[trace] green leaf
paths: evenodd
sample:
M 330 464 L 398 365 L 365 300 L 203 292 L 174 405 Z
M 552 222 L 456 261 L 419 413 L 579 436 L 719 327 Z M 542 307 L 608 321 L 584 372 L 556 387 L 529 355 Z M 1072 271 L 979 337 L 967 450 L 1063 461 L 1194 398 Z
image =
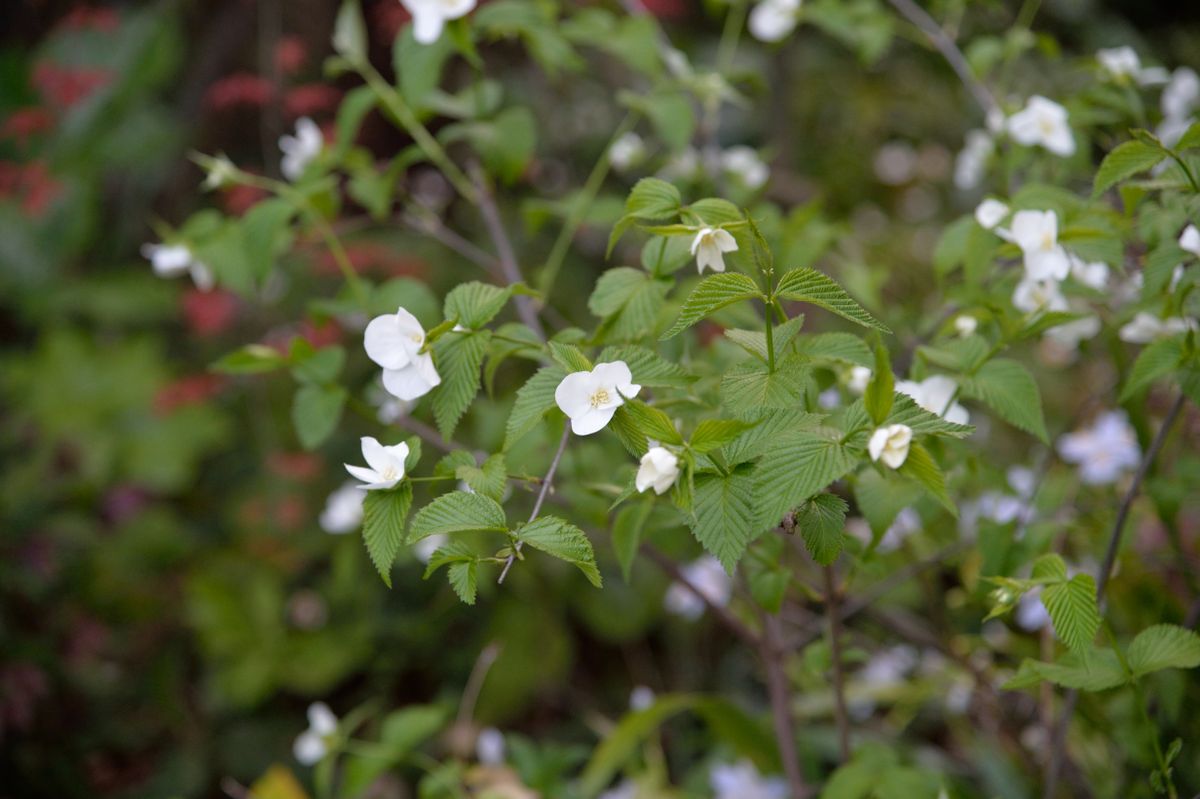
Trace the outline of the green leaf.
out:
M 1188 129 L 1175 145 L 1175 150 L 1178 151 L 1200 147 L 1200 122 L 1194 122 Z
M 629 582 L 633 561 L 638 551 L 643 531 L 654 507 L 654 500 L 652 496 L 646 496 L 639 502 L 620 509 L 614 519 L 612 527 L 612 544 L 625 581 Z
M 546 413 L 556 407 L 554 396 L 556 388 L 566 376 L 566 370 L 558 366 L 548 366 L 540 369 L 518 390 L 516 400 L 506 424 L 506 435 L 503 449 L 507 451 L 521 438 L 538 425 Z
M 734 409 L 734 414 L 748 421 L 753 421 L 755 426 L 741 434 L 724 448 L 724 456 L 733 465 L 755 459 L 760 456 L 773 446 L 783 437 L 797 432 L 814 430 L 820 423 L 824 415 L 805 412 L 794 408 L 763 409 L 749 408 Z
M 477 586 L 477 574 L 478 560 L 469 560 L 471 561 L 457 562 L 449 565 L 447 572 L 450 585 L 462 602 L 468 605 L 472 605 L 476 602 Z
M 602 583 L 601 577 L 595 563 L 594 552 L 590 541 L 582 530 L 566 521 L 553 516 L 542 516 L 519 528 L 516 533 L 518 540 L 523 542 L 528 546 L 546 553 L 577 567 L 594 587 L 600 587 Z
M 873 421 L 878 425 L 882 424 L 887 418 L 891 411 L 894 400 L 894 379 L 887 350 L 881 344 L 877 344 L 875 350 L 874 369 L 864 395 L 864 406 Z
M 1090 647 L 1101 622 L 1097 601 L 1095 580 L 1088 574 L 1078 574 L 1068 580 L 1045 586 L 1042 591 L 1042 600 L 1052 620 L 1057 637 L 1072 650 L 1083 650 Z
M 726 329 L 724 335 L 750 353 L 757 356 L 764 361 L 768 361 L 768 353 L 765 332 L 735 329 Z M 784 352 L 786 348 L 798 334 L 803 324 L 804 316 L 800 315 L 773 327 L 773 342 L 777 353 Z
M 418 43 L 414 38 L 412 26 L 407 26 L 396 39 L 393 46 L 393 65 L 401 95 L 413 109 L 419 111 L 425 108 L 432 92 L 438 87 L 445 64 L 454 51 L 454 44 L 450 36 L 440 36 L 435 42 L 428 44 Z
M 508 527 L 503 508 L 494 500 L 486 496 L 460 491 L 451 491 L 436 498 L 414 515 L 409 534 L 409 543 L 414 543 L 432 535 L 479 531 L 490 532 L 508 532 Z
M 1045 443 L 1049 441 L 1044 422 L 1040 393 L 1034 379 L 1025 367 L 1016 361 L 1002 358 L 988 361 L 972 376 L 967 377 L 962 384 L 961 389 L 963 395 L 983 402 L 1002 418 L 1015 426 L 1032 434 Z
M 711 275 L 703 279 L 685 301 L 679 317 L 669 330 L 663 334 L 662 339 L 668 339 L 676 335 L 715 311 L 736 302 L 763 296 L 752 279 L 742 273 L 729 272 Z
M 1126 402 L 1155 381 L 1172 373 L 1182 364 L 1186 352 L 1183 337 L 1175 336 L 1168 338 L 1157 340 L 1147 345 L 1138 356 L 1130 372 L 1120 396 L 1120 402 Z
M 766 363 L 754 360 L 740 364 L 727 372 L 719 385 L 723 405 L 736 412 L 762 408 L 793 408 L 802 404 L 806 388 L 809 382 L 809 370 L 799 356 L 792 355 L 784 359 L 772 373 Z
M 1053 553 L 1048 553 L 1036 559 L 1031 570 L 1031 576 L 1032 580 L 1042 584 L 1048 584 L 1060 582 L 1065 582 L 1068 578 L 1068 572 L 1066 564 L 1060 555 Z
M 975 427 L 970 425 L 963 425 L 951 422 L 921 407 L 909 395 L 896 393 L 890 414 L 883 424 L 903 424 L 910 427 L 916 435 L 933 435 L 964 438 L 974 433 Z
M 442 382 L 433 396 L 433 409 L 439 430 L 445 439 L 451 439 L 459 421 L 479 391 L 481 380 L 481 367 L 491 334 L 487 329 L 468 333 L 452 333 L 441 338 L 433 345 Z
M 346 390 L 340 386 L 303 385 L 295 394 L 292 407 L 292 416 L 293 424 L 300 442 L 305 449 L 313 450 L 326 440 L 336 429 L 340 420 L 347 395 Z
M 947 493 L 944 475 L 936 462 L 926 449 L 914 441 L 910 446 L 908 456 L 899 470 L 901 474 L 918 482 L 945 508 L 957 518 L 957 509 L 954 503 Z
M 814 432 L 802 432 L 785 436 L 766 452 L 755 468 L 754 475 L 757 486 L 756 502 L 758 507 L 760 529 L 767 529 L 780 523 L 786 513 L 797 507 L 854 468 L 857 457 L 836 439 Z
M 459 285 L 446 296 L 444 304 L 444 317 L 448 320 L 455 319 L 462 326 L 471 329 L 479 329 L 489 322 L 499 313 L 513 293 L 513 287 L 500 287 L 475 281 L 471 281 Z
M 691 450 L 698 454 L 703 454 L 723 446 L 731 442 L 744 432 L 754 427 L 758 423 L 739 420 L 711 419 L 705 419 L 698 424 L 692 435 L 688 445 Z
M 506 183 L 512 183 L 523 174 L 535 151 L 537 136 L 537 124 L 531 111 L 524 106 L 504 108 L 492 121 L 468 123 L 465 128 L 466 136 L 480 155 L 488 172 Z
M 1093 196 L 1097 196 L 1119 182 L 1135 175 L 1149 170 L 1168 156 L 1162 148 L 1136 140 L 1122 143 L 1108 153 L 1101 163 L 1094 180 Z
M 812 359 L 831 361 L 874 368 L 874 357 L 871 350 L 862 339 L 855 335 L 841 332 L 831 332 L 822 334 L 798 336 L 795 340 L 796 351 Z
M 682 444 L 683 440 L 669 417 L 663 411 L 636 400 L 626 400 L 617 410 L 609 427 L 617 434 L 628 451 L 638 458 L 647 451 L 650 439 L 664 443 L 678 445 Z
M 654 351 L 646 347 L 625 345 L 606 347 L 597 358 L 597 362 L 625 361 L 632 373 L 634 383 L 646 387 L 683 387 L 692 383 L 697 379 L 680 366 L 665 359 Z
M 627 215 L 639 219 L 662 219 L 676 216 L 682 204 L 682 196 L 675 186 L 660 179 L 648 177 L 639 180 L 632 189 L 626 201 L 625 210 Z
M 504 494 L 507 482 L 507 469 L 504 454 L 495 454 L 488 457 L 481 466 L 476 466 L 472 457 L 470 464 L 459 465 L 454 472 L 458 479 L 462 480 L 475 492 L 499 501 Z
M 828 310 L 858 324 L 879 330 L 885 333 L 891 333 L 890 329 L 875 319 L 855 301 L 848 294 L 840 285 L 819 271 L 809 268 L 798 268 L 784 274 L 775 289 L 774 296 L 781 299 L 805 302 Z
M 1125 684 L 1128 679 L 1115 653 L 1109 649 L 1093 650 L 1084 653 L 1069 652 L 1055 664 L 1025 659 L 1016 674 L 1001 687 L 1007 690 L 1015 690 L 1036 687 L 1043 681 L 1048 681 L 1066 688 L 1094 692 L 1102 691 Z
M 632 340 L 640 338 L 653 332 L 667 293 L 672 285 L 670 281 L 657 279 L 640 270 L 629 267 L 618 267 L 609 270 L 601 275 L 588 301 L 588 306 L 592 313 L 605 320 L 603 335 L 610 340 Z
M 340 372 L 345 360 L 345 350 L 339 346 L 331 346 L 314 351 L 297 361 L 293 358 L 292 374 L 299 382 L 313 384 L 324 384 L 333 381 Z
M 225 374 L 256 374 L 276 370 L 288 365 L 289 361 L 274 348 L 259 344 L 250 344 L 243 347 L 222 357 L 210 367 L 212 371 Z
M 872 533 L 873 542 L 879 542 L 901 511 L 917 503 L 926 492 L 924 487 L 892 470 L 879 471 L 874 469 L 865 469 L 857 475 L 854 482 L 854 494 L 857 507 L 867 521 Z
M 823 566 L 831 565 L 835 561 L 843 548 L 844 538 L 845 518 L 848 511 L 848 504 L 840 497 L 830 494 L 818 494 L 799 508 L 795 515 L 795 523 L 801 534 L 807 549 L 815 562 Z
M 353 64 L 364 64 L 367 59 L 367 35 L 359 0 L 344 0 L 336 19 L 332 40 L 334 51 Z
M 367 490 L 363 505 L 363 538 L 370 558 L 388 588 L 392 588 L 391 569 L 405 536 L 404 527 L 413 499 L 411 482 L 404 480 L 394 490 Z
M 1200 666 L 1200 635 L 1184 627 L 1168 624 L 1158 624 L 1145 629 L 1134 638 L 1125 655 L 1130 668 L 1136 677 L 1164 669 L 1172 668 L 1189 669 Z
M 749 469 L 743 466 L 729 475 L 705 474 L 698 475 L 695 480 L 694 514 L 690 523 L 693 534 L 703 547 L 720 561 L 727 571 L 731 573 L 747 547 L 757 533 L 754 488 L 754 480 Z
M 576 346 L 556 341 L 550 341 L 548 345 L 553 359 L 568 372 L 589 371 L 593 370 L 593 364 Z
M 409 706 L 386 715 L 380 726 L 380 740 L 376 743 L 358 742 L 353 753 L 342 760 L 344 772 L 338 788 L 338 795 L 344 799 L 355 799 L 364 795 L 382 774 L 398 766 L 413 749 L 439 732 L 446 721 L 447 710 L 441 705 Z M 259 799 L 290 799 L 304 794 L 294 791 L 271 794 L 256 790 L 253 795 Z

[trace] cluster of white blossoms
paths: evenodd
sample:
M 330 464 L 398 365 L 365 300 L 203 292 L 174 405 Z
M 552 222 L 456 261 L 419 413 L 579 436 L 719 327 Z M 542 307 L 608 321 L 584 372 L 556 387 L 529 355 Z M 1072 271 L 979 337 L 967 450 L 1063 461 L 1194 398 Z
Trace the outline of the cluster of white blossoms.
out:
M 661 495 L 667 491 L 673 486 L 679 475 L 678 458 L 675 454 L 660 446 L 651 446 L 641 459 L 638 471 L 635 478 L 635 487 L 639 493 L 643 493 L 647 490 L 652 488 L 657 495 Z
M 404 8 L 412 15 L 414 39 L 421 44 L 432 44 L 439 39 L 444 29 L 446 22 L 463 17 L 475 8 L 478 0 L 399 0 Z
M 594 434 L 607 426 L 620 406 L 628 399 L 635 398 L 642 387 L 633 383 L 631 370 L 625 361 L 598 363 L 591 371 L 579 371 L 568 374 L 555 389 L 555 403 L 570 420 L 572 432 L 581 436 Z
M 1007 118 L 999 108 L 994 108 L 987 114 L 986 129 L 972 129 L 966 135 L 965 143 L 956 160 L 954 176 L 955 187 L 965 191 L 976 188 L 985 176 L 987 164 L 995 150 L 997 138 L 1006 134 L 1015 142 L 1023 146 L 1032 147 L 1038 146 L 1058 156 L 1067 157 L 1075 153 L 1076 143 L 1069 124 L 1069 114 L 1063 106 L 1040 95 L 1034 95 L 1028 99 L 1023 108 Z
M 174 278 L 186 274 L 190 275 L 196 287 L 202 291 L 210 291 L 215 285 L 214 277 L 210 268 L 195 257 L 190 249 L 185 244 L 163 244 L 145 243 L 141 249 L 141 254 L 150 261 L 155 274 L 162 278 Z
M 317 764 L 328 754 L 331 740 L 337 732 L 338 719 L 324 702 L 318 702 L 310 705 L 307 711 L 309 727 L 295 739 L 293 753 L 297 761 L 303 765 L 310 766 Z
M 754 148 L 744 145 L 736 145 L 720 152 L 717 165 L 724 177 L 734 184 L 750 191 L 756 191 L 766 184 L 770 176 L 770 168 Z M 682 149 L 671 157 L 658 173 L 663 179 L 676 180 L 694 180 L 702 173 L 702 159 L 700 153 L 693 147 L 688 146 Z
M 363 484 L 357 487 L 364 490 L 388 490 L 394 488 L 405 476 L 405 463 L 409 453 L 409 446 L 404 442 L 390 446 L 383 445 L 373 437 L 366 436 L 361 438 L 361 451 L 367 467 L 344 464 L 347 471 Z
M 779 777 L 764 777 L 750 761 L 742 760 L 735 764 L 727 764 L 715 765 L 711 768 L 709 782 L 714 794 L 714 799 L 786 799 L 791 794 L 786 781 Z
M 1130 46 L 1113 47 L 1097 50 L 1096 58 L 1104 74 L 1115 81 L 1123 83 L 1133 82 L 1141 86 L 1146 86 L 1166 83 L 1171 76 L 1166 69 L 1161 67 L 1143 67 L 1136 51 Z
M 1036 478 L 1032 470 L 1019 466 L 1009 468 L 1006 476 L 1013 493 L 993 490 L 985 492 L 977 498 L 960 503 L 959 529 L 964 537 L 971 538 L 977 531 L 979 520 L 984 519 L 1002 525 L 1014 522 L 1026 524 L 1032 520 L 1036 513 L 1032 501 L 1036 488 Z
M 1096 485 L 1115 483 L 1125 472 L 1137 468 L 1141 455 L 1135 432 L 1129 423 L 1124 411 L 1116 410 L 1102 413 L 1093 423 L 1091 427 L 1061 436 L 1057 442 L 1057 449 L 1064 461 L 1078 465 L 1081 479 L 1084 483 Z
M 1142 310 L 1120 329 L 1118 335 L 1125 343 L 1146 344 L 1156 340 L 1184 333 L 1190 330 L 1200 329 L 1200 324 L 1196 319 L 1181 316 L 1164 318 Z M 1193 225 L 1188 225 L 1181 234 L 1178 240 L 1179 248 L 1192 256 L 1200 257 L 1200 231 Z M 1173 291 L 1183 275 L 1184 269 L 1183 263 L 1175 267 L 1169 286 L 1169 291 Z
M 682 573 L 686 581 L 713 604 L 719 606 L 727 606 L 732 594 L 732 581 L 719 560 L 710 555 L 704 555 L 693 562 L 682 567 Z M 706 605 L 705 601 L 686 585 L 681 582 L 673 582 L 664 596 L 664 607 L 668 612 L 692 620 L 699 618 L 704 612 Z
M 752 36 L 760 41 L 770 43 L 781 41 L 793 31 L 798 23 L 802 0 L 760 0 L 751 11 L 748 20 L 748 29 Z
M 414 400 L 428 393 L 441 382 L 431 354 L 425 350 L 425 332 L 419 321 L 401 306 L 395 314 L 385 314 L 370 321 L 364 332 L 364 348 L 369 358 L 383 369 L 382 380 L 384 388 L 392 395 L 402 400 Z
M 311 118 L 303 117 L 297 120 L 295 135 L 285 134 L 279 140 L 279 146 L 283 154 L 281 162 L 281 172 L 290 182 L 300 178 L 308 167 L 321 153 L 325 144 L 321 130 Z

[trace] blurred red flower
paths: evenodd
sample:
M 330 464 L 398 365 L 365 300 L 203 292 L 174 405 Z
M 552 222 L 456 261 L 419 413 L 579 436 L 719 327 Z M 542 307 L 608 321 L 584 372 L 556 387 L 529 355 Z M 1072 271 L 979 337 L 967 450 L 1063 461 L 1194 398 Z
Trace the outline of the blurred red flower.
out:
M 284 99 L 284 111 L 286 116 L 290 118 L 297 118 L 305 116 L 312 116 L 335 111 L 341 102 L 342 93 L 334 87 L 319 83 L 311 83 L 298 86 L 289 90 Z
M 213 336 L 225 331 L 232 323 L 238 310 L 238 300 L 235 294 L 219 289 L 206 292 L 196 289 L 190 289 L 185 292 L 182 301 L 184 317 L 191 331 L 200 336 Z
M 54 116 L 46 109 L 39 107 L 29 107 L 16 110 L 11 113 L 0 128 L 0 137 L 14 140 L 22 147 L 26 146 L 31 138 L 52 129 L 55 122 Z
M 46 103 L 63 108 L 70 108 L 88 97 L 100 88 L 111 82 L 113 75 L 112 71 L 95 68 L 68 67 L 48 62 L 40 62 L 34 65 L 31 83 Z
M 203 373 L 181 378 L 165 385 L 157 393 L 153 402 L 153 408 L 156 414 L 164 417 L 180 407 L 202 403 L 220 392 L 226 384 L 226 378 L 220 375 Z
M 214 110 L 226 110 L 242 106 L 250 106 L 259 107 L 269 102 L 274 95 L 274 87 L 268 79 L 251 73 L 236 73 L 220 79 L 209 86 L 205 98 L 206 104 Z
M 281 38 L 274 48 L 274 62 L 280 73 L 286 76 L 293 75 L 302 69 L 308 59 L 308 49 L 302 38 L 298 36 L 290 35 Z

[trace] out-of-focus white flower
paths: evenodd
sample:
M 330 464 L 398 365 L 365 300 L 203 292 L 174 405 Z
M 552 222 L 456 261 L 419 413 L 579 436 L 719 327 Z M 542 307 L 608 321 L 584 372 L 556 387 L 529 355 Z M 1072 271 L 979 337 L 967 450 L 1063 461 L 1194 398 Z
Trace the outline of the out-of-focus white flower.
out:
M 647 686 L 643 685 L 639 685 L 634 687 L 630 694 L 629 705 L 631 709 L 636 711 L 643 710 L 651 706 L 654 702 L 656 698 L 654 691 Z
M 210 291 L 216 282 L 209 267 L 195 258 L 191 251 L 185 244 L 162 244 L 146 243 L 141 248 L 141 255 L 151 262 L 154 273 L 161 278 L 174 278 L 189 272 L 196 287 L 202 291 Z
M 895 382 L 895 391 L 910 396 L 919 406 L 953 423 L 965 425 L 969 423 L 969 412 L 954 399 L 958 388 L 957 383 L 950 377 L 943 375 L 933 375 L 920 382 L 908 380 Z
M 756 150 L 748 146 L 740 145 L 725 149 L 721 154 L 721 164 L 722 170 L 732 176 L 750 190 L 756 190 L 764 186 L 769 178 L 770 172 L 768 165 L 762 160 Z
M 978 320 L 973 316 L 964 314 L 956 317 L 954 321 L 954 327 L 959 336 L 966 337 L 975 333 L 978 328 Z
M 1162 319 L 1148 312 L 1138 312 L 1131 321 L 1120 328 L 1118 334 L 1121 339 L 1128 343 L 1145 344 L 1160 338 L 1164 338 L 1183 333 L 1190 329 L 1196 328 L 1197 324 L 1195 320 L 1178 317 Z
M 638 163 L 644 158 L 646 151 L 644 140 L 636 133 L 631 131 L 626 133 L 613 142 L 609 150 L 609 159 L 614 169 L 620 172 L 624 172 Z
M 297 761 L 306 766 L 312 766 L 324 759 L 329 750 L 329 740 L 337 731 L 338 719 L 324 702 L 318 702 L 310 705 L 307 711 L 309 726 L 294 742 L 293 753 Z
M 828 410 L 836 409 L 841 403 L 841 395 L 836 387 L 831 387 L 821 392 L 817 398 L 819 407 Z
M 632 375 L 628 364 L 624 360 L 597 364 L 591 371 L 580 371 L 569 374 L 560 382 L 555 392 L 555 403 L 570 419 L 572 431 L 577 435 L 590 435 L 604 428 L 626 399 L 636 397 L 642 386 L 632 383 Z
M 202 190 L 211 191 L 225 186 L 232 183 L 238 171 L 236 166 L 226 154 L 222 152 L 213 158 L 206 160 L 204 167 L 208 171 L 202 185 Z
M 974 217 L 979 225 L 987 230 L 992 230 L 998 226 L 1009 213 L 1009 205 L 993 198 L 987 198 L 980 203 L 975 210 Z
M 436 533 L 419 540 L 413 546 L 413 554 L 422 563 L 428 564 L 437 550 L 446 544 L 449 540 L 447 534 Z
M 296 121 L 295 135 L 285 134 L 279 140 L 279 147 L 282 152 L 281 171 L 288 180 L 294 181 L 301 177 L 308 166 L 320 155 L 325 143 L 321 130 L 311 118 L 303 117 Z
M 955 162 L 954 181 L 956 188 L 966 191 L 976 188 L 981 182 L 986 170 L 987 163 L 994 151 L 995 145 L 993 138 L 983 130 L 975 129 L 967 132 L 963 149 L 958 154 Z
M 1160 67 L 1143 68 L 1138 55 L 1132 47 L 1122 46 L 1120 47 L 1100 49 L 1096 54 L 1097 60 L 1105 73 L 1118 82 L 1131 81 L 1143 86 L 1165 83 L 1169 80 L 1169 73 Z
M 1059 345 L 1069 350 L 1077 350 L 1081 341 L 1088 340 L 1095 337 L 1101 331 L 1101 323 L 1099 318 L 1095 316 L 1087 316 L 1056 326 L 1045 331 L 1044 336 Z
M 1087 262 L 1075 255 L 1069 253 L 1070 269 L 1070 274 L 1080 284 L 1098 291 L 1103 291 L 1107 289 L 1109 274 L 1109 266 L 1102 262 Z
M 1023 594 L 1018 601 L 1014 613 L 1014 619 L 1018 627 L 1027 632 L 1037 632 L 1045 628 L 1051 622 L 1049 614 L 1041 600 L 1041 590 L 1040 586 Z
M 1037 489 L 1037 476 L 1033 469 L 1023 466 L 1012 466 L 1006 472 L 1006 478 L 1011 488 L 1021 497 L 1028 498 L 1032 496 Z
M 405 461 L 409 454 L 409 446 L 403 442 L 397 445 L 385 446 L 373 437 L 361 437 L 361 450 L 368 467 L 363 467 L 344 464 L 348 472 L 364 484 L 357 487 L 364 490 L 384 490 L 394 488 L 405 475 Z
M 1011 225 L 1011 238 L 1023 251 L 1026 275 L 1033 280 L 1064 280 L 1070 272 L 1071 264 L 1066 252 L 1057 242 L 1057 214 L 1053 211 L 1022 210 L 1014 214 Z
M 684 148 L 670 158 L 660 171 L 660 175 L 665 178 L 690 180 L 695 178 L 700 168 L 700 157 L 698 151 L 694 148 L 689 146 Z
M 355 529 L 362 523 L 364 494 L 356 484 L 348 482 L 329 495 L 325 507 L 319 517 L 319 524 L 324 531 L 331 534 L 340 534 L 347 533 Z
M 685 80 L 694 76 L 694 71 L 686 55 L 681 51 L 673 47 L 665 46 L 662 51 L 662 57 L 665 65 L 672 76 L 680 80 Z
M 504 737 L 500 730 L 493 727 L 488 727 L 480 731 L 476 740 L 476 756 L 479 763 L 489 766 L 498 766 L 504 763 L 506 748 Z
M 876 177 L 885 185 L 896 186 L 902 185 L 912 180 L 916 172 L 918 156 L 912 145 L 903 141 L 893 141 L 884 144 L 877 150 L 873 162 L 873 166 Z
M 457 19 L 465 15 L 475 8 L 477 0 L 399 0 L 412 16 L 414 37 L 416 41 L 422 44 L 430 44 L 437 41 L 441 34 L 447 21 Z
M 1194 117 L 1165 117 L 1155 131 L 1156 137 L 1167 147 L 1174 147 L 1194 122 Z M 1151 172 L 1152 175 L 1158 175 L 1167 168 L 1168 161 L 1160 162 Z
M 1194 225 L 1189 224 L 1180 235 L 1178 242 L 1180 248 L 1187 252 L 1200 257 L 1200 230 Z
M 890 468 L 897 469 L 904 463 L 908 456 L 913 435 L 912 429 L 906 425 L 900 424 L 895 424 L 878 428 L 874 431 L 868 442 L 868 450 L 872 461 L 881 461 Z
M 1064 461 L 1079 465 L 1081 481 L 1088 484 L 1104 484 L 1116 482 L 1123 473 L 1136 467 L 1140 459 L 1140 450 L 1135 433 L 1123 411 L 1108 411 L 1100 415 L 1089 428 L 1063 435 L 1058 439 L 1057 448 Z
M 364 348 L 369 358 L 383 369 L 383 385 L 388 392 L 402 400 L 414 400 L 426 394 L 442 382 L 429 352 L 422 352 L 425 342 L 425 332 L 419 321 L 406 308 L 400 307 L 396 314 L 386 314 L 371 320 L 364 332 Z
M 729 602 L 732 591 L 732 583 L 728 574 L 718 560 L 710 555 L 705 555 L 682 568 L 683 574 L 687 581 L 712 603 L 719 606 L 725 606 Z M 703 613 L 707 604 L 687 586 L 679 582 L 673 582 L 664 597 L 664 607 L 668 612 L 689 619 L 698 619 Z
M 641 458 L 639 468 L 635 478 L 635 487 L 639 493 L 643 493 L 651 487 L 658 496 L 671 489 L 679 475 L 678 458 L 675 454 L 660 446 L 649 447 L 647 452 Z
M 994 106 L 987 111 L 985 118 L 985 126 L 988 132 L 995 136 L 999 136 L 1004 133 L 1006 127 L 1007 119 L 1003 110 L 998 106 Z
M 625 779 L 615 787 L 601 794 L 597 799 L 637 799 L 638 786 L 632 779 Z
M 803 0 L 760 0 L 751 11 L 748 21 L 748 28 L 752 36 L 762 42 L 777 42 L 783 39 L 795 28 L 798 21 L 798 14 Z
M 409 400 L 403 400 L 390 396 L 383 396 L 377 404 L 377 419 L 384 424 L 392 424 L 409 415 L 415 406 L 415 401 Z
M 787 799 L 789 792 L 786 782 L 778 777 L 763 777 L 749 760 L 743 760 L 734 765 L 714 765 L 710 772 L 710 785 L 714 793 L 714 799 Z
M 876 687 L 896 684 L 902 682 L 905 678 L 917 665 L 919 661 L 918 653 L 913 647 L 906 645 L 897 645 L 873 655 L 859 672 L 859 678 L 868 685 Z
M 723 253 L 736 251 L 738 246 L 733 236 L 726 230 L 719 228 L 710 228 L 706 227 L 699 230 L 691 245 L 691 254 L 696 257 L 698 272 L 702 274 L 707 267 L 714 272 L 725 272 Z
M 1163 90 L 1160 101 L 1161 110 L 1165 118 L 1173 120 L 1183 120 L 1190 116 L 1200 102 L 1200 76 L 1192 68 L 1182 67 L 1172 73 L 1170 80 Z
M 861 396 L 865 393 L 873 374 L 871 369 L 857 364 L 842 374 L 848 390 L 853 394 Z
M 1008 134 L 1017 142 L 1025 146 L 1040 146 L 1057 155 L 1067 157 L 1075 152 L 1076 144 L 1068 122 L 1068 114 L 1065 108 L 1059 104 L 1039 95 L 1029 97 L 1025 107 L 1007 119 Z
M 1014 307 L 1025 313 L 1031 314 L 1039 312 L 1066 311 L 1068 307 L 1066 300 L 1061 293 L 1058 283 L 1053 280 L 1037 280 L 1026 277 L 1019 282 L 1014 291 L 1012 299 Z

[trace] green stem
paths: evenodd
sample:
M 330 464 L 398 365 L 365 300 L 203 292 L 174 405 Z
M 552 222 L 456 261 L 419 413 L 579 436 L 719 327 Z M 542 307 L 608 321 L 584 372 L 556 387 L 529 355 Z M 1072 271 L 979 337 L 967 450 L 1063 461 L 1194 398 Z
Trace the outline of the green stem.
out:
M 1166 784 L 1169 799 L 1177 799 L 1177 793 L 1173 783 L 1168 774 L 1169 767 L 1159 741 L 1158 730 L 1149 714 L 1147 702 L 1143 689 L 1140 682 L 1133 672 L 1124 653 L 1118 643 L 1115 635 L 1109 623 L 1104 620 L 1104 629 L 1119 662 L 1129 681 L 1135 695 L 1135 699 L 1142 721 L 1149 732 L 1158 768 Z
M 364 282 L 355 270 L 351 261 L 345 249 L 333 228 L 322 215 L 305 200 L 301 206 L 308 217 L 317 228 L 334 259 L 343 277 L 350 286 L 363 310 L 367 310 L 370 304 L 368 291 Z
M 613 143 L 633 129 L 637 122 L 639 116 L 638 112 L 631 110 L 626 115 L 611 137 L 603 152 L 599 157 L 580 192 L 573 199 L 563 227 L 554 243 L 538 282 L 543 304 L 548 301 L 559 272 L 572 241 L 587 211 L 591 206 L 608 173 L 610 162 L 609 154 Z
M 748 10 L 748 2 L 738 2 L 731 7 L 726 17 L 722 35 L 718 46 L 717 63 L 718 71 L 722 73 L 727 72 L 733 63 Z
M 1180 166 L 1188 180 L 1194 193 L 1200 193 L 1200 184 L 1192 170 L 1185 160 L 1177 153 L 1173 150 L 1168 150 L 1170 157 Z
M 765 335 L 768 358 L 768 369 L 772 374 L 775 370 L 775 352 L 773 336 L 773 327 L 774 311 L 772 302 L 768 301 L 765 306 Z

